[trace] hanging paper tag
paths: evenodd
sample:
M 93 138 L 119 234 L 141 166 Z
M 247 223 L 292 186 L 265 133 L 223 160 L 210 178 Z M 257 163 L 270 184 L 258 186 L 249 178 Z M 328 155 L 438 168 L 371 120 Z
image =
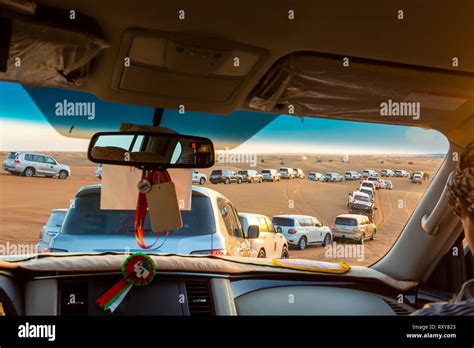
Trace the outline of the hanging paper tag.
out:
M 156 273 L 156 264 L 150 256 L 139 253 L 135 253 L 127 258 L 122 265 L 122 272 L 123 278 L 99 298 L 96 302 L 104 311 L 109 310 L 112 312 L 119 306 L 130 290 L 132 286 L 146 286 L 152 281 Z
M 146 198 L 149 211 L 150 220 L 153 231 L 160 231 L 173 230 L 182 227 L 182 221 L 178 203 L 176 196 L 176 192 L 174 184 L 171 182 L 166 182 L 164 183 L 156 184 L 152 186 L 150 191 L 146 193 Z

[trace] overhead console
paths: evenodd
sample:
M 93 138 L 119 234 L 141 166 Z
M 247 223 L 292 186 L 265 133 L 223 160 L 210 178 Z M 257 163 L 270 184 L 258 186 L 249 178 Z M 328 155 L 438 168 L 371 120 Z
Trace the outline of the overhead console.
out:
M 123 36 L 111 86 L 115 90 L 173 98 L 177 100 L 190 100 L 224 103 L 230 99 L 266 55 L 265 51 L 257 48 L 223 40 L 178 33 L 170 33 L 158 31 L 128 30 Z

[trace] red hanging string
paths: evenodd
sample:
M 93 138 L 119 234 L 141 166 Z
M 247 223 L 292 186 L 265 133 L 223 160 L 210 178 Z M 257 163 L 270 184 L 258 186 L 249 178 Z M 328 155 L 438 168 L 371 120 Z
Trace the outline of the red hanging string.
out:
M 150 245 L 146 245 L 144 238 L 144 228 L 147 211 L 148 206 L 146 198 L 146 193 L 139 192 L 135 217 L 135 221 L 134 232 L 136 241 L 140 248 L 145 249 L 149 249 L 153 247 L 158 241 L 160 237 L 161 231 L 157 231 L 157 236 L 154 242 Z M 160 170 L 158 171 L 151 170 L 147 171 L 142 171 L 142 180 L 145 179 L 149 181 L 152 186 L 158 184 L 166 183 L 171 182 L 171 178 L 167 170 Z M 166 236 L 167 238 L 170 232 L 168 229 L 166 232 Z

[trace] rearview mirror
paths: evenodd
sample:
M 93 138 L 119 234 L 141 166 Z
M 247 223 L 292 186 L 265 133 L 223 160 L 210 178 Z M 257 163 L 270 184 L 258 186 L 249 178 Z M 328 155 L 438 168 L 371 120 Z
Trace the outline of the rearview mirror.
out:
M 248 231 L 247 235 L 249 239 L 254 239 L 259 237 L 259 227 L 256 225 L 251 225 L 248 227 Z
M 215 160 L 215 156 L 213 144 L 211 140 L 207 138 L 185 135 L 169 133 L 146 132 L 135 131 L 131 132 L 102 132 L 94 134 L 90 142 L 88 150 L 88 159 L 95 163 L 109 164 L 127 166 L 133 166 L 143 169 L 150 169 L 159 170 L 169 168 L 208 168 L 214 165 Z

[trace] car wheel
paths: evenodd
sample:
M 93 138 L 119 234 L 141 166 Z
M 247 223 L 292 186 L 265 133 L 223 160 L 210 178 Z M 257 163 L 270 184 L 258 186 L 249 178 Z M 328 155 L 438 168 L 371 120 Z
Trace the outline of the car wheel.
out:
M 24 171 L 24 175 L 28 177 L 31 177 L 35 175 L 35 169 L 31 167 L 27 167 Z
M 359 245 L 360 243 L 361 245 L 365 243 L 365 233 L 363 234 L 362 235 L 359 241 Z
M 266 254 L 264 249 L 260 249 L 260 250 L 257 257 L 260 258 L 266 258 Z
M 65 179 L 69 176 L 68 175 L 67 171 L 65 171 L 63 170 L 59 172 L 58 178 L 61 179 Z
M 240 178 L 237 179 L 237 184 L 241 184 L 242 183 L 242 179 Z
M 251 183 L 254 183 L 254 178 L 252 178 L 247 182 Z
M 307 240 L 305 236 L 301 237 L 298 243 L 298 248 L 299 250 L 303 250 L 305 249 L 307 244 Z
M 281 259 L 289 259 L 289 252 L 287 246 L 283 246 L 282 251 Z
M 227 185 L 230 184 L 230 179 L 228 178 L 226 178 L 224 183 Z
M 201 184 L 199 185 L 204 185 L 206 181 L 207 180 L 203 177 L 202 177 L 199 182 Z
M 330 244 L 331 240 L 331 236 L 328 232 L 325 236 L 324 240 L 322 244 L 323 248 L 324 247 Z

